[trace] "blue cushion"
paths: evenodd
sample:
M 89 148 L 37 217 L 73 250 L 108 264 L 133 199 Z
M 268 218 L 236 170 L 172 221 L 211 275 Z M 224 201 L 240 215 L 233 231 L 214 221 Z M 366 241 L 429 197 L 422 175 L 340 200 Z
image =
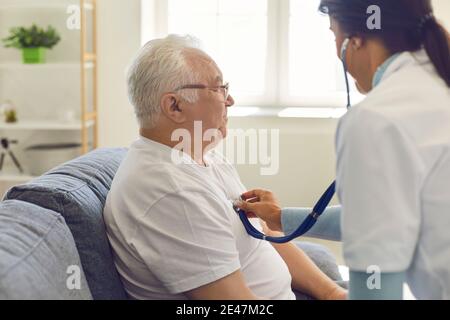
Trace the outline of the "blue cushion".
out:
M 29 202 L 60 213 L 64 218 L 73 235 L 81 261 L 93 298 L 102 300 L 111 299 L 126 299 L 127 297 L 119 276 L 114 266 L 113 258 L 106 234 L 103 218 L 103 208 L 114 176 L 127 151 L 126 149 L 100 149 L 74 160 L 57 168 L 25 185 L 15 187 L 7 193 L 6 199 L 15 199 Z
M 92 299 L 86 280 L 82 271 L 78 253 L 71 233 L 60 214 L 29 203 L 14 200 L 0 203 L 0 299 L 62 299 L 66 300 L 77 299 Z M 67 282 L 73 280 L 72 275 L 76 276 L 80 275 L 80 287 L 68 287 Z M 75 274 L 69 267 L 76 267 Z
M 293 243 L 297 245 L 316 265 L 321 271 L 343 288 L 347 289 L 347 282 L 342 280 L 342 276 L 339 272 L 339 268 L 335 259 L 331 252 L 325 247 L 319 244 L 295 240 Z M 297 290 L 294 290 L 295 295 L 297 300 L 313 300 L 315 299 L 308 295 Z
M 309 257 L 328 277 L 337 282 L 342 281 L 342 277 L 339 270 L 336 260 L 332 253 L 325 246 L 315 243 L 300 241 L 296 240 L 294 242 L 299 248 L 303 250 L 305 254 L 309 256 Z

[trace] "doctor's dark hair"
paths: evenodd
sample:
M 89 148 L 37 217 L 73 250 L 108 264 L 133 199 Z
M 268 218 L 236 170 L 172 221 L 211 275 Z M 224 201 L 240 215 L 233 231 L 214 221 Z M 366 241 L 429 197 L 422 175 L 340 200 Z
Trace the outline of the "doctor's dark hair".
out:
M 433 13 L 433 8 L 430 0 L 321 0 L 319 11 L 329 15 L 337 21 L 344 32 L 349 35 L 356 35 L 364 37 L 376 37 L 382 41 L 391 54 L 407 51 L 416 51 L 424 47 L 440 77 L 445 81 L 450 88 L 450 35 L 431 13 Z M 367 20 L 371 15 L 367 13 L 368 7 L 376 4 L 381 10 L 381 29 L 370 30 L 367 26 Z

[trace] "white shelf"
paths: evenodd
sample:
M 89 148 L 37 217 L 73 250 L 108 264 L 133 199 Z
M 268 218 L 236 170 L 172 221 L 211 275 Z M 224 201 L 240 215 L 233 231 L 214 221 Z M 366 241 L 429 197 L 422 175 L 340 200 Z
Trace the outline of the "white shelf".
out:
M 0 5 L 0 10 L 25 10 L 33 9 L 55 10 L 62 10 L 66 11 L 69 5 L 78 5 L 78 3 L 68 4 L 70 3 L 47 3 L 49 4 L 41 3 L 31 3 L 29 4 L 16 4 Z M 90 3 L 86 3 L 84 6 L 85 10 L 93 10 L 93 5 Z
M 61 131 L 67 131 L 82 130 L 81 122 L 77 122 L 49 121 L 39 121 L 23 120 L 25 121 L 20 121 L 16 123 L 8 123 L 0 122 L 0 130 L 38 130 Z M 94 126 L 94 121 L 91 120 L 86 122 L 86 125 L 88 128 Z
M 54 63 L 32 64 L 26 64 L 19 62 L 11 62 L 9 63 L 0 63 L 0 70 L 13 70 L 11 69 L 18 70 L 16 69 L 23 70 L 38 70 L 59 69 L 63 70 L 72 69 L 80 69 L 82 64 L 78 62 L 68 63 Z M 95 63 L 89 62 L 85 64 L 85 69 L 92 69 Z

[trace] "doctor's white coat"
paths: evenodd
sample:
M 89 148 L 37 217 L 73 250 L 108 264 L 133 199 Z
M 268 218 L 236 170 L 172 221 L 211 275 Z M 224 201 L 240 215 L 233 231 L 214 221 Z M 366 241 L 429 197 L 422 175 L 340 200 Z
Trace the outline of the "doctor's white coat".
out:
M 366 272 L 369 266 L 378 266 L 382 272 L 395 272 L 406 271 L 408 283 L 414 295 L 420 299 L 450 299 L 450 90 L 436 72 L 425 51 L 421 50 L 414 53 L 404 52 L 387 69 L 380 84 L 374 88 L 363 102 L 349 111 L 340 121 L 336 138 L 337 158 L 337 191 L 342 207 L 342 230 L 345 260 L 351 270 Z

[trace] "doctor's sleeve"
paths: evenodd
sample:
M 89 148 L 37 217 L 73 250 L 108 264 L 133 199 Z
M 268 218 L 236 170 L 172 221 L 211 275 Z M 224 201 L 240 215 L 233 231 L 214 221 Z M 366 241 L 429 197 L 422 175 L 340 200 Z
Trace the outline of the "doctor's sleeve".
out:
M 316 223 L 304 236 L 314 238 L 336 241 L 341 241 L 341 228 L 340 224 L 341 214 L 341 206 L 335 206 L 333 207 L 327 207 Z M 284 234 L 291 234 L 296 230 L 312 211 L 312 208 L 284 208 L 282 211 L 282 226 Z
M 350 271 L 350 275 L 348 299 L 351 300 L 403 300 L 403 283 L 405 280 L 406 274 L 405 272 L 385 273 L 380 273 L 378 279 L 372 279 L 373 275 L 362 272 Z
M 337 136 L 337 189 L 342 208 L 342 230 L 344 255 L 346 263 L 352 271 L 363 272 L 374 267 L 382 273 L 395 273 L 407 270 L 411 263 L 417 243 L 420 225 L 420 174 L 421 163 L 410 137 L 397 126 L 381 115 L 369 110 L 354 109 L 340 121 Z

